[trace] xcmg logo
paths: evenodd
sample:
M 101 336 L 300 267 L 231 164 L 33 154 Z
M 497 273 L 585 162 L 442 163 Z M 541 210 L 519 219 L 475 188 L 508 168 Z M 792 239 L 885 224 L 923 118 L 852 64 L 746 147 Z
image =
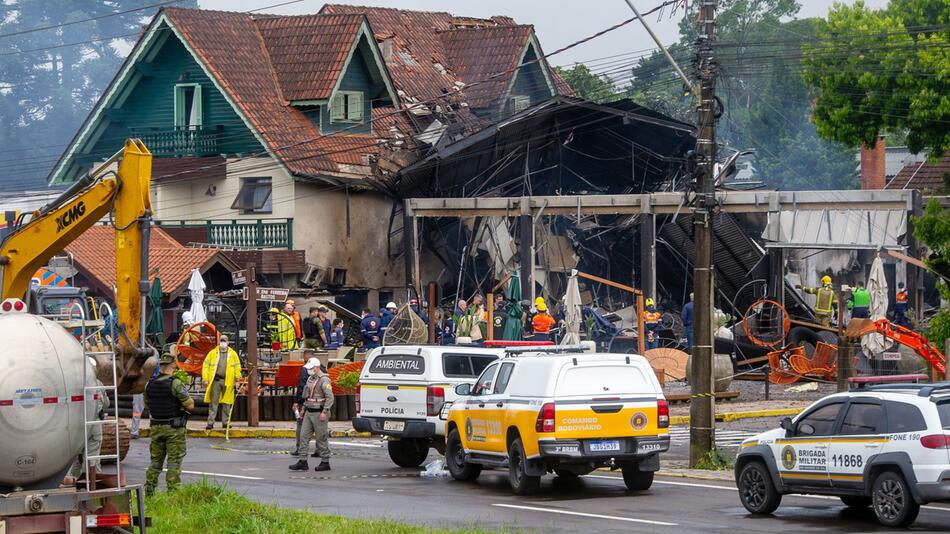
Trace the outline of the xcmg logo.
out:
M 57 233 L 68 227 L 73 223 L 84 215 L 86 211 L 85 205 L 83 201 L 80 202 L 58 217 L 56 218 L 57 228 Z

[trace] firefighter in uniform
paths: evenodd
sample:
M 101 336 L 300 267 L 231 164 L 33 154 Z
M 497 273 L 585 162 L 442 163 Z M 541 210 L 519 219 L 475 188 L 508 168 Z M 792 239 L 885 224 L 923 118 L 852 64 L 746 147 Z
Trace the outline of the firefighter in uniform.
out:
M 186 432 L 187 414 L 194 410 L 194 403 L 181 380 L 173 376 L 176 366 L 175 357 L 166 351 L 160 358 L 160 374 L 148 382 L 145 392 L 145 404 L 150 413 L 150 454 L 151 462 L 146 474 L 145 494 L 153 494 L 158 484 L 158 479 L 167 458 L 166 484 L 169 491 L 177 489 L 180 484 L 181 465 L 186 452 Z
M 661 315 L 656 309 L 654 299 L 648 297 L 645 302 L 645 309 L 643 313 L 643 320 L 646 333 L 645 345 L 645 351 L 659 347 L 659 335 Z
M 551 341 L 551 330 L 556 325 L 556 321 L 548 311 L 546 304 L 542 298 L 536 305 L 537 312 L 532 319 L 532 324 L 534 335 L 533 340 L 538 341 Z
M 898 290 L 896 294 L 895 313 L 895 323 L 901 326 L 908 327 L 909 323 L 906 316 L 908 305 L 908 293 L 903 282 L 898 282 Z
M 309 451 L 309 440 L 315 435 L 316 455 L 320 456 L 321 462 L 314 471 L 330 471 L 329 461 L 331 454 L 328 441 L 329 437 L 328 423 L 334 398 L 330 379 L 321 366 L 320 361 L 316 358 L 310 358 L 303 368 L 309 375 L 301 397 L 303 401 L 302 424 L 297 446 L 297 451 L 300 459 L 288 469 L 299 471 L 309 470 L 309 466 L 306 458 Z
M 832 284 L 832 280 L 830 276 L 826 275 L 821 278 L 822 287 L 804 287 L 799 285 L 795 287 L 806 293 L 816 295 L 816 302 L 814 308 L 817 323 L 827 327 L 831 325 L 831 318 L 837 305 L 837 299 Z

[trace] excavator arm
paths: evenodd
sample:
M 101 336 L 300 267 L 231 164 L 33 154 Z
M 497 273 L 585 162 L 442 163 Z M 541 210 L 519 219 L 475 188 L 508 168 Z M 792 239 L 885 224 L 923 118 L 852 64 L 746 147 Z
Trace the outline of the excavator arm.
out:
M 882 318 L 868 324 L 861 334 L 878 333 L 889 339 L 912 349 L 935 369 L 942 376 L 946 377 L 946 357 L 936 348 L 930 344 L 926 337 L 914 331 L 899 325 L 892 323 L 886 319 Z
M 4 299 L 9 297 L 24 298 L 34 273 L 79 236 L 111 212 L 115 235 L 116 277 L 116 312 L 119 328 L 117 343 L 118 362 L 121 379 L 118 385 L 120 393 L 137 392 L 143 387 L 141 367 L 152 351 L 146 349 L 144 341 L 144 302 L 148 289 L 148 240 L 151 221 L 150 188 L 152 155 L 140 140 L 127 140 L 122 150 L 74 184 L 55 200 L 32 215 L 28 221 L 15 227 L 0 246 L 0 290 Z

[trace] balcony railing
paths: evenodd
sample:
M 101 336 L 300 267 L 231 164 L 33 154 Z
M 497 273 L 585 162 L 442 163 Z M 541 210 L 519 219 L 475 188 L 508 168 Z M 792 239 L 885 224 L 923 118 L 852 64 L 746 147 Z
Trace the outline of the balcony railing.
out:
M 293 218 L 286 219 L 228 220 L 171 220 L 157 221 L 156 224 L 172 234 L 178 239 L 190 243 L 240 249 L 293 249 Z
M 171 129 L 149 128 L 132 128 L 131 132 L 133 136 L 140 138 L 155 156 L 176 157 L 191 156 L 195 157 L 210 156 L 219 154 L 219 141 L 222 136 L 223 128 L 219 126 L 205 126 L 201 127 L 183 127 Z

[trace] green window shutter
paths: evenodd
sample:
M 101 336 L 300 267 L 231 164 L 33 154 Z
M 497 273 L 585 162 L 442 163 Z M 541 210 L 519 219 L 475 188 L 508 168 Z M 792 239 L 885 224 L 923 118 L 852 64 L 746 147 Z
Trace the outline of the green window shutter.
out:
M 175 86 L 174 91 L 174 126 L 179 127 L 184 126 L 185 122 L 184 117 L 185 117 L 184 108 L 184 94 L 182 86 Z
M 192 123 L 195 126 L 201 127 L 203 123 L 202 96 L 201 85 L 195 85 L 194 88 L 193 105 L 194 119 Z
M 342 121 L 346 119 L 345 104 L 345 95 L 342 93 L 337 93 L 330 102 L 330 121 Z
M 363 92 L 352 92 L 348 94 L 347 113 L 347 121 L 360 122 L 363 120 Z

